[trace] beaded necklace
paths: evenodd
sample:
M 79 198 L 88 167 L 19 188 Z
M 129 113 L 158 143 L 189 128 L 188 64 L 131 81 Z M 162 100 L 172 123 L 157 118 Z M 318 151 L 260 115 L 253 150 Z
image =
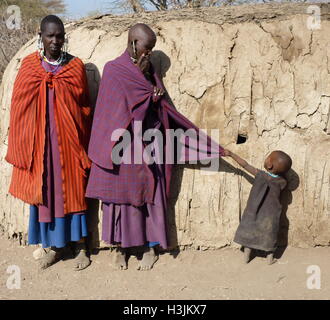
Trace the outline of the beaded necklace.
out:
M 276 178 L 280 176 L 275 174 L 274 174 L 267 171 L 266 171 L 268 174 L 274 178 Z
M 62 52 L 59 58 L 55 61 L 49 61 L 43 51 L 40 51 L 40 55 L 43 60 L 49 64 L 53 66 L 57 66 L 56 67 L 52 72 L 53 73 L 55 73 L 59 67 L 60 67 L 64 60 L 64 55 Z

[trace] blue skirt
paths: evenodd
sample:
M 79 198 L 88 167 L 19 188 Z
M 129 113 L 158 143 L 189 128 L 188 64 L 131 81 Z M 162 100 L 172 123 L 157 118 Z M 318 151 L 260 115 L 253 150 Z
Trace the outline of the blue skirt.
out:
M 75 214 L 77 215 L 70 214 L 63 218 L 55 218 L 51 223 L 39 222 L 38 207 L 31 205 L 30 208 L 29 227 L 28 236 L 28 244 L 40 244 L 41 242 L 43 248 L 47 248 L 53 246 L 59 248 L 65 247 L 68 242 L 75 242 L 80 240 L 88 235 L 87 225 L 86 214 Z

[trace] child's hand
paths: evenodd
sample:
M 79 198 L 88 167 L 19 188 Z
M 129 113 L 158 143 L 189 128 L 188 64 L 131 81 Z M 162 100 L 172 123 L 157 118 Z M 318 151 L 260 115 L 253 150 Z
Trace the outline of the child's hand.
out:
M 224 149 L 224 156 L 231 156 L 231 151 L 227 149 Z

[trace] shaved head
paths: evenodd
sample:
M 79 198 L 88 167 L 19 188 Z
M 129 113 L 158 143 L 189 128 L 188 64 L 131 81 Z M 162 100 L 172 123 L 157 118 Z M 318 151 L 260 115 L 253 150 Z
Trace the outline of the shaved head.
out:
M 45 17 L 44 17 L 41 22 L 40 26 L 40 30 L 42 33 L 46 31 L 48 23 L 49 24 L 55 24 L 59 26 L 63 31 L 64 33 L 64 25 L 61 19 L 58 17 L 54 15 L 49 15 Z
M 150 57 L 157 40 L 156 35 L 152 29 L 146 24 L 138 23 L 131 27 L 128 34 L 128 39 L 127 50 L 132 60 L 140 69 L 144 73 L 148 72 L 151 66 Z
M 283 174 L 290 170 L 290 169 L 292 165 L 292 160 L 290 156 L 284 152 L 279 150 L 278 150 L 271 152 L 271 154 L 265 159 L 265 163 L 264 166 L 266 170 L 275 174 Z
M 142 39 L 146 40 L 150 40 L 156 42 L 156 35 L 152 29 L 147 25 L 142 23 L 138 23 L 131 27 L 128 34 L 128 42 L 134 41 L 137 40 L 142 40 Z
M 282 151 L 277 150 L 273 152 L 276 154 L 276 155 L 279 167 L 280 173 L 284 173 L 291 169 L 292 164 L 292 160 L 290 156 L 284 152 Z
M 43 53 L 45 53 L 46 57 L 56 60 L 60 57 L 65 40 L 65 31 L 64 26 L 62 20 L 58 17 L 54 15 L 47 15 L 41 22 L 39 35 L 43 44 Z

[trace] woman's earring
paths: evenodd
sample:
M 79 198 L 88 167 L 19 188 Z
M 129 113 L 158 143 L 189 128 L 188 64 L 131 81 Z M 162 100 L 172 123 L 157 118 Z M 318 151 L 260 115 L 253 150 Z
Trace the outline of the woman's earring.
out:
M 68 38 L 66 35 L 65 38 L 63 48 L 64 59 L 68 58 L 67 57 L 68 45 Z
M 133 42 L 131 43 L 134 56 L 135 57 L 131 57 L 131 59 L 135 65 L 137 62 L 137 52 L 135 44 L 135 41 L 131 41 Z
M 44 47 L 41 36 L 39 34 L 37 45 L 38 50 L 41 52 L 44 50 Z

